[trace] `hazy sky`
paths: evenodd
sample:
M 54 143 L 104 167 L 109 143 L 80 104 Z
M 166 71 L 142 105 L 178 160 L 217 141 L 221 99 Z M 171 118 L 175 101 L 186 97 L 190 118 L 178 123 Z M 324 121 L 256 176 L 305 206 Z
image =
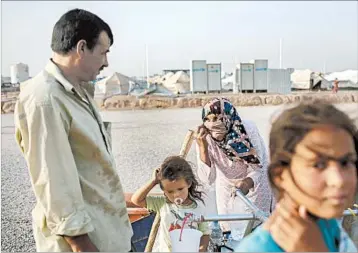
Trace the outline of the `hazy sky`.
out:
M 102 76 L 117 71 L 130 76 L 144 74 L 145 44 L 149 45 L 149 74 L 159 73 L 166 68 L 189 68 L 190 59 L 206 59 L 208 63 L 222 62 L 224 71 L 231 72 L 235 63 L 246 62 L 252 59 L 268 59 L 270 68 L 277 68 L 279 64 L 279 38 L 283 37 L 283 67 L 308 68 L 322 72 L 325 61 L 327 72 L 348 69 L 358 69 L 358 5 L 356 1 L 346 2 L 337 1 L 333 2 L 290 2 L 241 2 L 237 1 L 185 2 L 107 2 L 83 1 L 79 2 L 67 1 L 60 2 L 2 1 L 2 35 L 2 75 L 10 76 L 10 65 L 20 62 L 28 64 L 31 77 L 42 70 L 51 55 L 50 43 L 53 26 L 63 13 L 77 7 L 91 11 L 103 18 L 112 28 L 115 42 L 109 55 L 109 68 L 102 72 Z

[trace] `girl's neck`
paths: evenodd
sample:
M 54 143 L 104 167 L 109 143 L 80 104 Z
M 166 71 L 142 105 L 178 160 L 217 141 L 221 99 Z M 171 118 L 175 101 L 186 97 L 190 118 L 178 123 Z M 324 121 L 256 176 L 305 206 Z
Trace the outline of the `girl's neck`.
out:
M 192 201 L 189 197 L 180 205 L 183 206 L 188 206 L 192 204 L 193 203 L 193 199 Z

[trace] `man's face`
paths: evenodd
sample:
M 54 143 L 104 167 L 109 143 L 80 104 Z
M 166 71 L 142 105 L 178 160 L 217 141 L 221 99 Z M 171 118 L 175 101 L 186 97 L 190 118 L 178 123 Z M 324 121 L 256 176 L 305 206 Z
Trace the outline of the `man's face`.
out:
M 109 52 L 110 44 L 110 40 L 106 32 L 102 31 L 99 36 L 97 43 L 92 51 L 85 47 L 84 52 L 79 62 L 79 64 L 81 71 L 81 79 L 84 81 L 91 81 L 96 79 L 96 78 L 105 67 L 108 67 L 107 53 Z

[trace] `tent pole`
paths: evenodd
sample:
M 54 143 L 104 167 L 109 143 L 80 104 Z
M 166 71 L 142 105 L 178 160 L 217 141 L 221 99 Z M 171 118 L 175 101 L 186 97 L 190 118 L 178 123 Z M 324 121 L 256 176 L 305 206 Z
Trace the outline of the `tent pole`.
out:
M 146 51 L 145 49 L 146 53 L 146 68 L 147 82 L 147 86 L 148 90 L 150 88 L 149 77 L 149 73 L 148 58 L 148 46 L 146 43 Z
M 279 68 L 282 69 L 282 59 L 283 61 L 282 54 L 282 38 L 280 38 L 280 42 L 279 55 L 279 64 L 280 64 Z

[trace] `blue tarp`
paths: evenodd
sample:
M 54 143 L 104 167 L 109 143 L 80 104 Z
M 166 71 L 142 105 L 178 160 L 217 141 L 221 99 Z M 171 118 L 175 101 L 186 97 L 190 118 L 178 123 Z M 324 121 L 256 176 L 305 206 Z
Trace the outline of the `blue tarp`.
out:
M 150 215 L 140 219 L 134 222 L 132 222 L 133 235 L 132 239 L 132 243 L 135 248 L 136 252 L 144 252 L 149 236 L 152 226 L 156 213 L 151 213 Z

